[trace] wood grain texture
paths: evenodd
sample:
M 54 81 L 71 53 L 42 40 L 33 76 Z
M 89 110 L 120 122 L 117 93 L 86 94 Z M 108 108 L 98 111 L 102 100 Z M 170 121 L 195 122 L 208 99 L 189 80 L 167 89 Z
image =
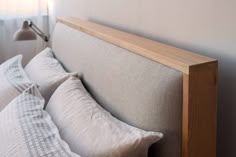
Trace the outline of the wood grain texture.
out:
M 215 59 L 194 53 L 181 49 L 151 40 L 131 34 L 117 30 L 104 26 L 87 21 L 78 18 L 68 17 L 64 17 L 62 18 L 57 18 L 57 22 L 65 24 L 73 28 L 78 29 L 83 32 L 85 32 L 91 35 L 106 41 L 127 49 L 138 54 L 155 61 L 188 74 L 190 66 L 202 64 L 216 61 Z
M 183 72 L 183 102 L 182 125 L 182 157 L 216 157 L 216 131 L 217 97 L 217 80 L 218 64 L 217 60 L 181 49 L 144 38 L 94 23 L 76 18 L 70 17 L 64 17 L 62 18 L 57 18 L 57 22 L 62 23 L 86 33 L 126 49 L 167 66 L 180 71 Z
M 184 74 L 183 84 L 184 88 L 183 97 L 183 114 L 182 143 L 183 157 L 216 157 L 216 125 L 217 115 L 216 117 L 217 109 L 217 62 L 205 64 L 198 66 L 194 66 L 190 67 L 190 74 Z

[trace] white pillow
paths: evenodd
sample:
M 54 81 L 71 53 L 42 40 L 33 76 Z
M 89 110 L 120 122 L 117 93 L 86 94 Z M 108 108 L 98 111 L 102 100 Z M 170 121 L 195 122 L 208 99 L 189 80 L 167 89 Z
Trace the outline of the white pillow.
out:
M 22 55 L 18 55 L 6 61 L 0 65 L 0 111 L 12 100 L 26 89 L 32 85 L 32 83 L 28 78 L 22 67 L 21 60 L 22 62 Z
M 74 73 L 67 73 L 63 68 L 57 59 L 54 58 L 52 50 L 49 48 L 47 48 L 41 52 L 37 55 L 26 65 L 25 70 L 31 80 L 35 81 L 39 86 L 39 89 L 43 97 L 45 98 L 46 102 L 47 102 L 52 94 L 58 86 L 71 76 L 77 75 Z
M 110 113 L 106 111 L 99 105 L 95 101 L 86 90 L 83 86 L 80 80 L 74 77 L 64 82 L 55 92 L 52 96 L 45 110 L 48 111 L 59 130 L 62 138 L 68 143 L 72 151 L 81 155 L 85 157 L 146 157 L 148 154 L 148 149 L 150 145 L 156 142 L 162 138 L 163 134 L 159 132 L 150 132 L 139 129 L 131 126 L 113 117 Z
M 36 86 L 32 86 L 20 95 L 13 100 L 0 114 L 0 140 L 1 138 L 0 147 L 0 157 L 44 157 L 48 156 L 56 157 L 54 156 L 63 157 L 78 157 L 80 156 L 71 152 L 69 147 L 60 137 L 58 130 L 55 125 L 52 121 L 48 113 L 43 111 L 44 101 L 40 95 L 38 90 Z

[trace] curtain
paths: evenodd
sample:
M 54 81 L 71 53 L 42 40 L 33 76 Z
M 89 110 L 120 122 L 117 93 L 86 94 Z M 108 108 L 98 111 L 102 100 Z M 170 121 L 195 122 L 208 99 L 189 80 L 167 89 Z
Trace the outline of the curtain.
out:
M 35 40 L 31 41 L 14 41 L 13 38 L 14 33 L 21 27 L 24 19 L 29 19 L 33 21 L 45 34 L 48 34 L 48 11 L 47 0 L 0 0 L 0 63 L 9 58 L 18 54 L 23 54 L 23 64 L 25 64 L 35 55 L 39 52 L 45 47 L 47 46 L 45 42 L 39 37 Z

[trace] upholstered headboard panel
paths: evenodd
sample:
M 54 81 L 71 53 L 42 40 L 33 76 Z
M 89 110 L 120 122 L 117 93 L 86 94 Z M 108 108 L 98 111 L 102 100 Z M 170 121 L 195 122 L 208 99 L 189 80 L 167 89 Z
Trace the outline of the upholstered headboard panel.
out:
M 131 125 L 147 130 L 160 131 L 165 134 L 165 138 L 160 143 L 152 148 L 150 156 L 161 157 L 181 157 L 182 121 L 182 110 L 183 76 L 182 72 L 170 68 L 166 66 L 143 57 L 129 51 L 125 49 L 112 44 L 80 31 L 67 26 L 61 23 L 57 23 L 53 37 L 53 50 L 56 56 L 62 63 L 68 71 L 77 71 L 87 88 L 95 99 L 106 109 L 110 111 L 113 115 L 121 120 L 126 122 Z
M 216 157 L 216 124 L 217 102 L 217 79 L 218 63 L 215 59 L 141 37 L 104 26 L 88 21 L 72 17 L 58 18 L 53 39 L 53 48 L 56 56 L 62 63 L 68 71 L 77 71 L 87 88 L 95 99 L 105 108 L 118 118 L 132 125 L 146 130 L 161 131 L 165 134 L 165 139 L 152 147 L 150 153 L 149 157 Z

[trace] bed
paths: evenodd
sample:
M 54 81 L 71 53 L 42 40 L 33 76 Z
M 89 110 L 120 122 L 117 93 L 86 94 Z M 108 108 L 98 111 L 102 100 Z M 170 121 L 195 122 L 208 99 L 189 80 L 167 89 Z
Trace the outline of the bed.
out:
M 133 126 L 146 130 L 163 132 L 165 136 L 163 140 L 155 144 L 150 148 L 149 157 L 216 157 L 216 120 L 217 98 L 217 60 L 174 47 L 114 29 L 81 19 L 70 17 L 57 18 L 57 23 L 53 34 L 52 47 L 56 57 L 68 71 L 76 71 L 91 94 L 101 105 L 119 119 Z

